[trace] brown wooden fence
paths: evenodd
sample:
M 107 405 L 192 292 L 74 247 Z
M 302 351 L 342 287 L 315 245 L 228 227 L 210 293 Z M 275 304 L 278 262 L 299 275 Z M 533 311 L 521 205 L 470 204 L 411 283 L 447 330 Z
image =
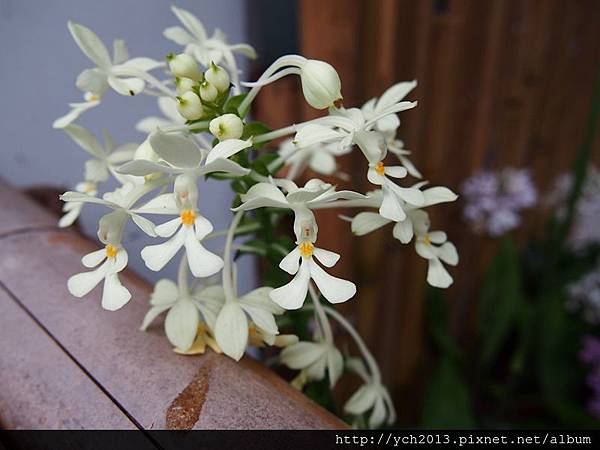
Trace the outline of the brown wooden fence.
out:
M 419 107 L 403 114 L 400 135 L 413 154 L 413 160 L 431 182 L 458 189 L 460 182 L 481 167 L 529 166 L 541 191 L 550 187 L 558 174 L 567 171 L 582 137 L 593 84 L 600 59 L 600 2 L 593 0 L 421 0 L 300 0 L 301 51 L 306 56 L 329 61 L 339 70 L 346 106 L 359 105 L 396 81 L 418 79 L 419 86 L 410 97 L 419 101 Z M 423 328 L 425 264 L 410 248 L 395 243 L 388 228 L 363 238 L 353 238 L 346 224 L 336 219 L 337 211 L 321 214 L 319 238 L 323 246 L 344 254 L 337 272 L 358 282 L 359 296 L 341 308 L 353 319 L 382 364 L 384 376 L 398 404 L 411 406 L 401 409 L 402 420 L 412 420 L 428 361 Z M 436 228 L 446 230 L 459 249 L 462 264 L 452 271 L 456 283 L 449 289 L 454 331 L 466 346 L 470 344 L 477 283 L 496 245 L 493 241 L 475 237 L 462 222 L 459 203 L 437 208 L 432 218 Z M 259 118 L 279 126 L 318 115 L 296 96 L 296 79 L 267 88 L 256 110 Z M 351 155 L 342 162 L 354 181 L 364 179 L 364 163 L 359 155 Z M 540 230 L 541 214 L 528 215 L 527 231 Z M 594 144 L 597 156 L 600 140 Z

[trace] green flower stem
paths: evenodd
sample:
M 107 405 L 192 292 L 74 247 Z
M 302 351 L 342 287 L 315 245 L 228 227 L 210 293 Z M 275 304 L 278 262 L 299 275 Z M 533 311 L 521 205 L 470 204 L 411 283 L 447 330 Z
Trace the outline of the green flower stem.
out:
M 311 298 L 313 302 L 314 308 L 319 320 L 320 326 L 323 332 L 323 336 L 327 343 L 331 345 L 334 345 L 333 335 L 330 323 L 325 313 L 324 309 L 319 300 L 319 295 L 311 282 L 309 285 L 309 291 Z
M 226 301 L 229 302 L 234 301 L 235 295 L 232 283 L 232 259 L 231 251 L 236 229 L 245 212 L 239 210 L 235 215 L 232 221 L 227 234 L 224 252 L 224 264 L 222 272 L 223 289 L 224 289 Z

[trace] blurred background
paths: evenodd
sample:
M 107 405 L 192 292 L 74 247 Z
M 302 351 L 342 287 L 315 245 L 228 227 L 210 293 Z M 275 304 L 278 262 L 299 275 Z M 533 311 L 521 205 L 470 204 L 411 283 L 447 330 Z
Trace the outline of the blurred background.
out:
M 336 215 L 353 211 L 326 211 L 318 216 L 321 245 L 344 255 L 333 273 L 354 280 L 360 289 L 357 297 L 339 308 L 356 326 L 379 362 L 399 413 L 398 425 L 433 427 L 596 427 L 600 416 L 600 336 L 600 271 L 597 259 L 600 236 L 600 179 L 593 167 L 599 160 L 600 139 L 594 132 L 598 124 L 600 49 L 600 3 L 596 0 L 375 0 L 230 1 L 177 1 L 200 18 L 209 31 L 218 26 L 228 34 L 231 42 L 247 41 L 256 47 L 260 58 L 247 68 L 247 79 L 255 79 L 277 56 L 294 52 L 333 63 L 341 76 L 345 107 L 360 105 L 397 81 L 418 79 L 418 86 L 409 99 L 419 101 L 418 108 L 402 114 L 399 134 L 415 163 L 432 185 L 445 185 L 461 195 L 459 202 L 433 208 L 433 229 L 445 230 L 458 249 L 461 263 L 450 271 L 456 282 L 443 292 L 425 286 L 426 262 L 414 254 L 414 248 L 395 242 L 389 227 L 358 239 Z M 87 63 L 65 28 L 69 17 L 93 28 L 106 40 L 125 37 L 131 54 L 160 58 L 174 48 L 160 33 L 175 22 L 166 2 L 116 1 L 93 2 L 63 1 L 51 3 L 0 0 L 2 64 L 0 75 L 3 97 L 0 130 L 5 138 L 1 152 L 0 177 L 21 187 L 45 185 L 71 186 L 79 180 L 85 157 L 64 134 L 51 130 L 51 122 L 66 111 L 66 102 L 80 99 L 73 79 Z M 276 128 L 319 115 L 303 102 L 298 79 L 287 78 L 265 88 L 255 103 L 254 117 Z M 85 115 L 81 123 L 97 133 L 106 125 L 120 142 L 143 139 L 132 130 L 136 119 L 156 113 L 154 101 L 144 98 L 129 103 L 113 96 L 111 105 Z M 223 227 L 229 216 L 220 203 L 231 198 L 228 185 L 213 183 L 203 205 L 205 214 Z M 352 182 L 334 181 L 340 186 L 367 191 L 363 157 L 353 154 L 343 157 L 343 168 Z M 92 234 L 100 212 L 88 207 L 83 223 Z M 352 380 L 341 384 L 335 395 L 344 398 L 354 387 Z M 255 276 L 251 262 L 244 268 L 244 283 L 252 284 Z M 139 263 L 135 268 L 148 277 L 154 276 Z

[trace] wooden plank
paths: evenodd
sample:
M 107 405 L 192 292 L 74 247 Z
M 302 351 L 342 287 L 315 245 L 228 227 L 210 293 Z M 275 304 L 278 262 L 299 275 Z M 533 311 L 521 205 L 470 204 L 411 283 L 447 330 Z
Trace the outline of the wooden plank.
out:
M 13 235 L 0 240 L 0 280 L 59 342 L 144 429 L 206 427 L 235 428 L 341 428 L 344 424 L 283 382 L 278 384 L 259 374 L 254 366 L 234 364 L 225 356 L 212 354 L 199 357 L 185 357 L 173 352 L 159 324 L 146 333 L 137 330 L 148 308 L 149 286 L 136 276 L 126 271 L 122 273 L 121 280 L 132 292 L 133 300 L 119 312 L 107 312 L 100 307 L 100 289 L 82 299 L 76 299 L 67 292 L 66 281 L 70 275 L 82 271 L 80 257 L 98 247 L 74 232 L 65 231 L 59 232 L 50 231 Z M 219 410 L 223 416 L 213 417 Z
M 6 429 L 137 429 L 125 415 L 80 368 L 33 320 L 7 293 L 0 288 L 0 380 L 0 425 Z

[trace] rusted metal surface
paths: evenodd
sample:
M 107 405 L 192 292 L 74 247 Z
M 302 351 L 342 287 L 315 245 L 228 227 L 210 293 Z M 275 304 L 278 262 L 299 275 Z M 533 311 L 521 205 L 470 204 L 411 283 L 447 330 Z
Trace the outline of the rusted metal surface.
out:
M 0 237 L 0 282 L 64 349 L 141 428 L 205 428 L 239 429 L 256 428 L 344 428 L 342 422 L 316 405 L 267 369 L 250 360 L 238 364 L 224 356 L 211 353 L 198 357 L 181 356 L 174 353 L 162 332 L 162 324 L 153 325 L 146 334 L 138 329 L 147 308 L 150 290 L 148 284 L 130 272 L 124 271 L 120 279 L 132 292 L 132 301 L 117 313 L 101 309 L 99 288 L 83 299 L 73 298 L 67 291 L 66 280 L 70 275 L 85 270 L 80 261 L 83 255 L 98 247 L 75 232 L 48 228 L 47 224 L 36 229 L 23 226 L 28 218 L 22 215 L 23 223 L 8 223 L 12 231 Z M 4 208 L 0 221 L 0 231 L 4 225 L 4 219 L 25 203 L 31 217 L 44 217 L 44 211 L 23 199 L 16 203 L 0 204 Z M 41 382 L 42 378 L 51 375 L 32 366 L 29 383 Z M 0 340 L 5 340 L 9 329 L 0 327 Z M 52 364 L 68 364 L 56 358 Z M 0 199 L 12 197 L 4 191 Z M 4 419 L 4 412 L 0 409 L 0 424 Z M 9 377 L 3 369 L 0 379 Z M 82 426 L 88 428 L 95 425 L 83 422 Z M 28 387 L 25 382 L 20 388 L 25 391 Z M 59 423 L 48 426 L 62 428 Z M 19 329 L 10 331 L 18 336 Z M 8 188 L 0 186 L 0 193 Z

